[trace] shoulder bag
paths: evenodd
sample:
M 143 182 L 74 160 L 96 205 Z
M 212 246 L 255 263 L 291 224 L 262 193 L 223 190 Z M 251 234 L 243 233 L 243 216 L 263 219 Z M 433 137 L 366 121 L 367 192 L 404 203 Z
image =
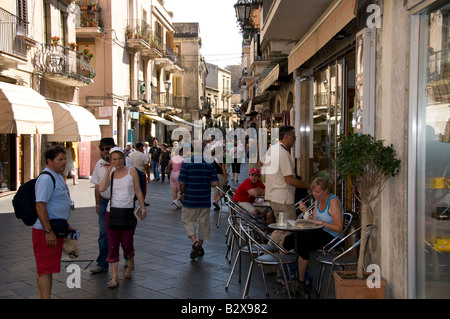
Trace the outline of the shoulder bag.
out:
M 119 208 L 110 206 L 110 213 L 108 227 L 109 229 L 122 230 L 130 230 L 134 229 L 135 225 L 134 207 L 132 208 Z M 114 175 L 114 171 L 111 175 L 111 185 L 110 189 L 111 189 L 110 203 L 112 203 L 113 183 Z

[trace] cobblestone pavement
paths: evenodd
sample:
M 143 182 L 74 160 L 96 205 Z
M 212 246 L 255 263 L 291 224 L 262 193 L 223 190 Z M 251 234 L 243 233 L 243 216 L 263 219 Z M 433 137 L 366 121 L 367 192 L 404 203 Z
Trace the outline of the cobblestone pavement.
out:
M 106 288 L 111 273 L 93 274 L 88 270 L 94 266 L 98 251 L 97 240 L 98 233 L 97 216 L 95 212 L 94 193 L 93 185 L 86 179 L 80 179 L 79 184 L 69 186 L 76 208 L 71 214 L 70 224 L 81 231 L 79 245 L 80 255 L 78 259 L 69 259 L 64 253 L 60 273 L 54 275 L 52 294 L 52 299 L 198 299 L 219 300 L 240 299 L 243 292 L 249 261 L 245 256 L 242 262 L 242 281 L 239 283 L 237 270 L 227 291 L 225 288 L 232 265 L 226 258 L 226 234 L 228 210 L 225 205 L 221 214 L 219 227 L 216 227 L 218 212 L 211 209 L 211 240 L 204 243 L 205 255 L 194 260 L 189 257 L 191 246 L 180 219 L 181 211 L 173 206 L 170 186 L 168 182 L 162 184 L 152 180 L 148 185 L 146 201 L 150 203 L 147 218 L 138 224 L 135 235 L 136 265 L 132 279 L 124 279 L 123 262 L 118 265 L 122 271 L 118 288 L 112 289 Z M 35 276 L 35 263 L 31 240 L 31 229 L 15 218 L 11 203 L 12 195 L 0 197 L 0 299 L 37 299 L 37 286 Z M 287 294 L 274 293 L 282 287 L 275 283 L 277 274 L 269 272 L 266 278 L 270 295 L 266 297 L 260 270 L 255 266 L 252 278 L 248 300 L 276 300 L 288 299 Z M 81 288 L 68 288 L 67 281 L 71 273 L 67 269 L 72 264 L 79 265 L 81 272 Z M 248 176 L 248 167 L 244 163 L 240 177 L 240 183 Z M 312 261 L 311 274 L 317 279 L 317 270 Z M 322 290 L 322 298 L 326 289 L 326 281 Z

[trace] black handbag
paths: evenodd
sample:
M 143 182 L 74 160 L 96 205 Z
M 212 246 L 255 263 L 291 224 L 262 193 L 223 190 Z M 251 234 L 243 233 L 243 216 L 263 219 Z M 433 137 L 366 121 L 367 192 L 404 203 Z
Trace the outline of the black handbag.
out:
M 66 235 L 70 233 L 68 221 L 64 219 L 51 219 L 49 220 L 50 222 L 51 228 L 56 237 L 61 238 L 66 237 Z
M 108 226 L 109 229 L 120 230 L 130 230 L 134 229 L 135 223 L 134 208 L 124 208 L 110 207 L 110 212 Z M 111 204 L 112 197 L 113 179 L 114 171 L 111 176 L 111 191 L 110 202 Z

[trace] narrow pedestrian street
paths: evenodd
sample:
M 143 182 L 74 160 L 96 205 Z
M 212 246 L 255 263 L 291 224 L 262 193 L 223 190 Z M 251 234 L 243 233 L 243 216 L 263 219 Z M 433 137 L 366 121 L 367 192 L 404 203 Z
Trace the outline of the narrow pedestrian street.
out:
M 98 226 L 94 206 L 94 188 L 88 179 L 80 179 L 78 185 L 73 185 L 69 180 L 69 188 L 76 207 L 69 220 L 70 224 L 81 232 L 78 248 L 81 256 L 77 259 L 69 259 L 67 255 L 63 254 L 61 273 L 55 275 L 53 281 L 52 298 L 57 299 L 183 299 L 238 300 L 242 297 L 249 261 L 245 256 L 242 262 L 242 282 L 239 283 L 237 269 L 231 281 L 230 288 L 224 289 L 233 264 L 225 258 L 226 250 L 226 235 L 228 211 L 224 205 L 218 228 L 216 225 L 218 212 L 211 208 L 211 240 L 204 243 L 205 255 L 194 260 L 189 257 L 191 244 L 186 235 L 180 219 L 181 211 L 171 204 L 172 200 L 170 186 L 167 181 L 163 184 L 152 180 L 148 185 L 146 201 L 150 203 L 148 217 L 138 224 L 135 237 L 136 259 L 136 269 L 132 279 L 124 279 L 123 262 L 118 265 L 121 270 L 120 283 L 117 289 L 107 289 L 110 273 L 93 274 L 88 270 L 94 266 L 98 251 L 97 240 Z M 35 264 L 31 240 L 31 229 L 15 218 L 11 203 L 12 195 L 0 197 L 0 299 L 37 299 L 37 291 L 35 273 Z M 274 293 L 282 287 L 276 283 L 276 273 L 267 273 L 266 277 L 270 294 L 266 297 L 260 270 L 255 266 L 253 273 L 249 294 L 249 301 L 260 300 L 289 299 L 286 293 Z M 81 272 L 81 288 L 68 288 L 67 280 L 71 273 L 67 272 L 68 266 L 74 264 L 79 265 Z M 243 164 L 239 181 L 242 182 L 248 175 L 248 165 Z M 311 274 L 314 278 L 318 275 L 312 264 Z M 326 281 L 322 289 L 322 299 L 326 292 Z M 316 298 L 312 291 L 311 297 Z

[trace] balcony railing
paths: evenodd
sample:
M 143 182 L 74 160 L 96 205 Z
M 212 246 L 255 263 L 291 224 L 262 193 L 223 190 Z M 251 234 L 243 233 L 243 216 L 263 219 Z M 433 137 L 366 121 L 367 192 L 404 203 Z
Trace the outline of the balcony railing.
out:
M 166 48 L 164 56 L 168 57 L 171 61 L 175 63 L 179 61 L 179 56 L 178 54 L 174 52 L 173 48 L 166 44 Z
M 186 108 L 187 104 L 187 97 L 179 96 L 175 96 L 169 93 L 165 92 L 159 92 L 156 87 L 154 88 L 152 87 L 151 95 L 150 100 L 151 104 L 155 105 L 158 107 L 167 107 L 182 108 Z
M 28 22 L 22 19 L 21 19 L 5 10 L 0 7 L 0 51 L 23 58 L 26 58 L 27 54 L 27 47 L 25 42 L 25 38 L 27 35 L 27 28 Z
M 97 5 L 80 5 L 80 12 L 79 19 L 77 19 L 76 24 L 77 27 L 102 27 L 101 14 L 101 8 Z
M 53 45 L 41 44 L 35 55 L 35 69 L 43 73 L 44 77 L 56 78 L 59 81 L 72 86 L 77 86 L 81 84 L 88 84 L 93 83 L 93 79 L 95 76 L 95 70 L 90 66 L 81 52 L 60 45 L 54 46 Z
M 442 50 L 436 51 L 429 49 L 428 62 L 428 82 L 435 81 L 445 77 L 450 78 L 450 44 L 446 44 Z
M 148 46 L 157 50 L 161 53 L 163 52 L 162 39 L 159 35 L 153 33 L 151 27 L 144 20 L 140 19 L 129 19 L 126 26 L 125 31 L 127 41 L 130 40 L 129 43 L 130 43 L 134 40 L 140 40 L 137 42 L 143 42 L 148 45 Z

